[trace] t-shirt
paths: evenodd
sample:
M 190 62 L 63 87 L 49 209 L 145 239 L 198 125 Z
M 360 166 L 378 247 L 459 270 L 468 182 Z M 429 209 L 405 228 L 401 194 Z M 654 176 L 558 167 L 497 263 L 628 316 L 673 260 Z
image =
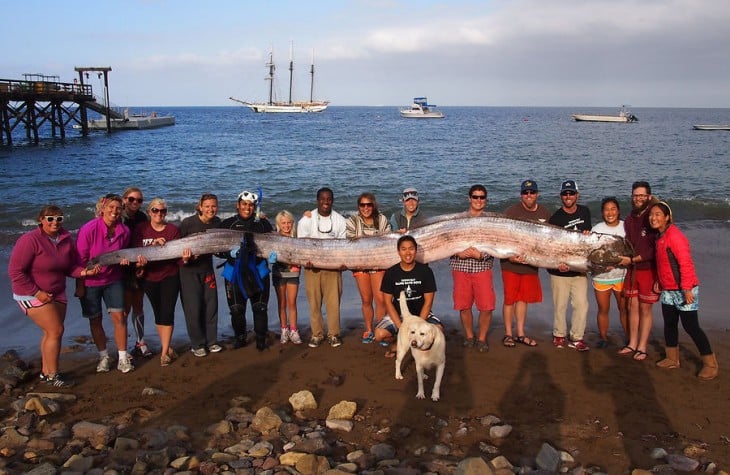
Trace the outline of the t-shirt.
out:
M 623 281 L 626 273 L 626 268 L 617 267 L 609 271 L 599 274 L 593 276 L 593 280 L 598 283 L 609 284 L 615 284 Z M 593 232 L 620 236 L 625 238 L 625 229 L 623 220 L 620 220 L 618 226 L 609 226 L 604 222 L 597 223 L 592 229 Z
M 569 230 L 580 231 L 591 231 L 591 217 L 590 210 L 585 206 L 578 204 L 575 213 L 567 213 L 562 207 L 555 211 L 549 220 L 549 223 Z M 574 277 L 584 275 L 584 273 L 572 271 L 562 272 L 556 269 L 548 269 L 548 273 L 555 276 L 564 277 Z
M 209 229 L 219 228 L 221 220 L 218 216 L 214 216 L 210 223 L 204 223 L 197 214 L 183 219 L 180 226 L 180 237 L 182 238 L 194 234 L 204 232 Z M 213 267 L 212 254 L 205 254 L 189 260 L 181 269 L 186 272 L 205 273 L 209 273 L 214 271 Z
M 547 208 L 539 205 L 535 211 L 529 211 L 525 209 L 520 202 L 508 208 L 504 213 L 508 218 L 524 219 L 547 224 L 551 215 Z M 501 259 L 501 268 L 508 271 L 519 274 L 538 274 L 538 268 L 527 264 L 515 263 L 511 262 L 507 259 Z
M 155 239 L 164 238 L 167 242 L 180 238 L 180 231 L 173 223 L 166 223 L 165 228 L 161 231 L 156 231 L 149 222 L 137 224 L 134 233 L 133 243 L 135 247 L 143 247 L 150 246 Z M 179 258 L 160 261 L 149 261 L 144 269 L 143 279 L 152 282 L 159 282 L 167 278 L 178 274 L 181 255 Z
M 401 268 L 400 263 L 393 266 L 386 270 L 381 285 L 380 290 L 385 293 L 390 294 L 394 305 L 400 316 L 400 305 L 399 300 L 401 291 L 405 291 L 406 299 L 409 311 L 414 315 L 419 316 L 424 304 L 424 294 L 428 293 L 437 292 L 436 283 L 433 272 L 430 267 L 426 264 L 416 262 L 414 268 L 410 271 L 406 271 Z

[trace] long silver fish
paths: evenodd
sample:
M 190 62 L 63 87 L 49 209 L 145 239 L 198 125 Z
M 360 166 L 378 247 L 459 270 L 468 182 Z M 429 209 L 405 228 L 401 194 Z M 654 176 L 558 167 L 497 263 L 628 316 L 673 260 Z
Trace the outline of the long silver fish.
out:
M 619 263 L 619 256 L 631 256 L 632 252 L 625 240 L 617 236 L 593 233 L 585 234 L 545 224 L 508 218 L 500 214 L 489 213 L 479 217 L 467 217 L 463 214 L 447 215 L 431 219 L 428 224 L 410 231 L 418 244 L 417 260 L 427 263 L 443 259 L 472 246 L 497 258 L 523 256 L 526 264 L 546 268 L 558 268 L 560 263 L 566 263 L 572 270 L 600 272 Z M 285 237 L 274 233 L 252 234 L 258 255 L 265 258 L 275 251 L 279 262 L 325 269 L 385 269 L 400 261 L 395 245 L 401 234 L 395 233 L 379 236 L 354 239 L 322 239 Z M 215 229 L 168 242 L 163 246 L 132 248 L 103 254 L 92 260 L 92 264 L 110 265 L 118 263 L 124 258 L 134 263 L 140 255 L 150 261 L 180 258 L 184 249 L 189 248 L 194 255 L 224 252 L 238 247 L 244 234 L 239 231 Z

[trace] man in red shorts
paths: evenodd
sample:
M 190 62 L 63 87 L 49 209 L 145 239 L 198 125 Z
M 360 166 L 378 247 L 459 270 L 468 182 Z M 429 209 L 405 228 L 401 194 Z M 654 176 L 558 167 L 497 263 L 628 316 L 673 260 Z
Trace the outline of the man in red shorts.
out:
M 503 339 L 503 346 L 514 347 L 517 342 L 530 346 L 536 346 L 537 342 L 533 339 L 526 336 L 524 327 L 529 303 L 538 303 L 542 301 L 542 291 L 537 268 L 524 263 L 524 256 L 515 256 L 508 259 L 501 259 L 501 266 L 504 291 L 503 314 L 505 329 L 505 335 Z M 504 213 L 507 217 L 525 219 L 543 223 L 547 223 L 551 215 L 548 209 L 538 204 L 538 184 L 533 180 L 524 180 L 521 185 L 521 198 L 520 202 L 508 208 Z M 512 320 L 516 320 L 517 336 L 513 336 Z
M 647 347 L 652 324 L 652 305 L 658 301 L 660 295 L 655 292 L 653 287 L 656 280 L 656 272 L 654 259 L 655 249 L 656 231 L 651 228 L 648 221 L 648 209 L 656 202 L 651 193 L 650 183 L 643 181 L 638 181 L 632 184 L 632 212 L 624 219 L 624 226 L 626 233 L 626 238 L 633 248 L 634 257 L 622 256 L 620 265 L 628 268 L 624 281 L 623 291 L 628 303 L 629 323 L 629 342 L 617 353 L 624 356 L 632 356 L 634 360 L 641 361 L 647 359 Z
M 464 335 L 464 346 L 468 348 L 476 346 L 479 352 L 483 353 L 488 351 L 487 335 L 496 301 L 493 285 L 493 277 L 492 270 L 494 258 L 487 253 L 480 251 L 474 247 L 470 247 L 450 257 L 450 267 L 452 271 L 453 283 L 453 295 L 454 309 L 459 311 Z M 469 190 L 469 200 L 470 206 L 467 212 L 469 216 L 477 217 L 484 214 L 487 201 L 487 188 L 480 184 L 475 184 Z M 472 307 L 475 303 L 479 313 L 478 320 L 477 336 L 474 335 Z

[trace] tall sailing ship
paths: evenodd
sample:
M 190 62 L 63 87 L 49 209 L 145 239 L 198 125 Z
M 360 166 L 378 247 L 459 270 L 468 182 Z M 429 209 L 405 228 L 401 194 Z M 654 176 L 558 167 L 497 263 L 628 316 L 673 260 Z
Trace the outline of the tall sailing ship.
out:
M 265 66 L 270 70 L 266 79 L 269 83 L 269 93 L 268 102 L 262 102 L 256 103 L 240 100 L 230 96 L 229 99 L 242 104 L 249 108 L 254 112 L 259 113 L 300 113 L 321 112 L 325 110 L 330 102 L 326 101 L 316 101 L 313 99 L 314 85 L 314 54 L 312 51 L 312 61 L 310 71 L 311 78 L 310 85 L 310 101 L 292 101 L 293 72 L 294 68 L 293 55 L 293 43 L 290 48 L 289 77 L 289 98 L 288 102 L 276 101 L 274 95 L 274 83 L 276 67 L 273 58 L 273 48 L 270 53 L 268 61 Z

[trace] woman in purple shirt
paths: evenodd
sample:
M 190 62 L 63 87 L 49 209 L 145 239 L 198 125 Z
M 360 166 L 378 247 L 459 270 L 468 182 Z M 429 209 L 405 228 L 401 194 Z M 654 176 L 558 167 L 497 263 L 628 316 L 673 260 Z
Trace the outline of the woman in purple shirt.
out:
M 38 216 L 38 227 L 20 237 L 12 250 L 8 270 L 14 298 L 22 310 L 43 332 L 40 346 L 42 362 L 41 380 L 55 387 L 71 387 L 73 382 L 62 377 L 57 371 L 67 305 L 66 284 L 66 276 L 77 278 L 96 275 L 98 267 L 87 270 L 81 266 L 76 246 L 69 232 L 62 227 L 63 213 L 58 206 L 50 205 L 42 208 Z

